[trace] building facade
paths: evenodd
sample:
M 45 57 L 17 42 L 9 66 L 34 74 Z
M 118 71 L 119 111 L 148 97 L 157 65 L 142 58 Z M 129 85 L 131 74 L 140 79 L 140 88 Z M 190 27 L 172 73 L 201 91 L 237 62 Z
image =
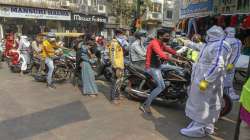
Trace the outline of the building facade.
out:
M 3 27 L 4 32 L 17 32 L 30 35 L 36 34 L 40 32 L 54 31 L 59 32 L 70 32 L 74 31 L 81 32 L 88 32 L 97 33 L 104 29 L 104 25 L 107 21 L 106 17 L 106 13 L 105 0 L 0 0 L 0 23 Z
M 179 19 L 179 1 L 177 0 L 164 0 L 164 4 L 163 17 L 163 21 L 162 26 L 165 27 L 174 28 Z

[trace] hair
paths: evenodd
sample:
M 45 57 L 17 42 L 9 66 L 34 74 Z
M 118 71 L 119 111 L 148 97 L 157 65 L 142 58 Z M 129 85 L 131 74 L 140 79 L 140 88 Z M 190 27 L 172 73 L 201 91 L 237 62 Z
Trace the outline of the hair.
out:
M 114 33 L 115 33 L 115 37 L 116 36 L 119 34 L 123 34 L 123 30 L 121 29 L 116 29 Z
M 162 36 L 166 33 L 170 33 L 169 34 L 173 31 L 170 29 L 166 29 L 162 28 L 158 30 L 157 31 L 157 36 L 156 37 L 158 38 Z

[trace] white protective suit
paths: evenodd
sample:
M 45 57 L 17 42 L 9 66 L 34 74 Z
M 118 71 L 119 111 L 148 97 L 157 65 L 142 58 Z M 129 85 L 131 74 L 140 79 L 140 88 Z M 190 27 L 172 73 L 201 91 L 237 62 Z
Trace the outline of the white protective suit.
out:
M 207 44 L 199 45 L 200 44 L 191 43 L 187 46 L 200 51 L 199 57 L 197 62 L 193 66 L 192 74 L 191 79 L 191 86 L 188 94 L 189 96 L 186 105 L 186 109 L 185 111 L 187 116 L 194 121 L 202 124 L 207 125 L 214 124 L 218 119 L 220 114 L 223 95 L 223 83 L 225 75 L 225 69 L 229 59 L 230 55 L 232 52 L 230 45 L 224 41 L 225 34 L 222 28 L 217 26 L 214 26 L 207 31 Z M 204 91 L 199 90 L 199 84 L 201 80 L 205 80 L 209 82 L 208 88 Z
M 28 40 L 27 36 L 21 36 L 20 39 L 18 50 L 20 52 L 20 56 L 22 61 L 21 66 L 21 70 L 23 71 L 27 70 L 27 66 L 30 62 L 30 42 Z
M 235 34 L 236 34 L 235 28 L 229 27 L 225 29 L 225 31 L 227 34 L 225 41 L 229 43 L 232 49 L 232 55 L 230 57 L 229 64 L 233 64 L 235 66 L 240 56 L 241 48 L 242 44 L 240 40 L 235 38 Z M 232 99 L 236 99 L 240 97 L 238 96 L 237 98 L 235 91 L 233 87 L 233 81 L 235 73 L 235 67 L 230 71 L 228 71 L 225 79 L 224 86 L 227 90 L 228 89 L 229 94 Z

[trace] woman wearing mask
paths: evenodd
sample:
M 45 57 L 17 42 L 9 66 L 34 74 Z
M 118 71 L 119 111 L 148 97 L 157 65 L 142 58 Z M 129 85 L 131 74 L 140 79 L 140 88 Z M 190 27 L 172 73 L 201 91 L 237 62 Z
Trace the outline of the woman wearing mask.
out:
M 94 62 L 92 58 L 93 58 L 93 56 L 91 52 L 90 53 L 90 49 L 94 43 L 90 37 L 86 35 L 84 43 L 82 40 L 79 44 L 78 44 L 80 48 L 80 55 L 81 61 L 80 65 L 81 67 L 82 85 L 82 93 L 83 95 L 87 95 L 91 97 L 96 97 L 98 93 L 97 84 L 96 86 L 94 72 L 92 69 L 91 64 L 95 63 Z

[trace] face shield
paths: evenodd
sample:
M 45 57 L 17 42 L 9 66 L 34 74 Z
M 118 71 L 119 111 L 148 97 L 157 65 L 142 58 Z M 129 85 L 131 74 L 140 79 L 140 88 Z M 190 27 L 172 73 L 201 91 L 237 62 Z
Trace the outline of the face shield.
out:
M 225 34 L 226 32 L 227 36 L 231 37 L 235 37 L 236 31 L 236 29 L 232 27 L 228 27 L 225 29 Z

